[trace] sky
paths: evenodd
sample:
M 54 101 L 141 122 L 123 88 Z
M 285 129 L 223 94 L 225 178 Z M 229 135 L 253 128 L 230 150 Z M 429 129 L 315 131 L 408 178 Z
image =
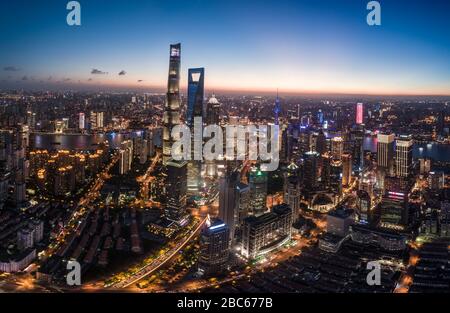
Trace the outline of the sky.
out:
M 81 0 L 81 26 L 69 26 L 66 22 L 68 0 L 0 1 L 0 88 L 30 88 L 39 89 L 63 87 L 84 88 L 142 88 L 148 90 L 163 90 L 167 82 L 169 44 L 181 42 L 182 48 L 181 86 L 185 89 L 188 67 L 205 67 L 205 88 L 209 90 L 264 91 L 300 93 L 326 93 L 408 95 L 450 95 L 450 0 L 381 0 L 381 26 L 368 26 L 366 22 L 368 0 L 156 0 L 152 1 L 136 0 L 119 1 L 109 0 Z

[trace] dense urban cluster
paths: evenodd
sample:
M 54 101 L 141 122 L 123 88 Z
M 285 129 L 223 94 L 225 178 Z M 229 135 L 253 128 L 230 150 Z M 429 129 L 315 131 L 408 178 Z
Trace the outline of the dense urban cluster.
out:
M 450 201 L 450 99 L 445 97 L 301 96 L 274 94 L 251 95 L 205 93 L 205 68 L 192 68 L 187 71 L 187 86 L 180 86 L 181 68 L 181 44 L 170 45 L 167 93 L 106 93 L 60 91 L 0 91 L 0 289 L 18 290 L 27 282 L 29 290 L 91 291 L 116 290 L 234 292 L 448 292 L 450 288 Z M 279 167 L 274 171 L 264 171 L 264 160 L 228 160 L 222 150 L 217 160 L 176 160 L 172 157 L 173 127 L 182 123 L 202 130 L 209 125 L 275 125 L 278 129 Z M 67 286 L 67 265 L 71 260 L 81 263 L 82 285 Z M 380 263 L 381 284 L 368 284 L 369 262 Z M 245 147 L 251 134 L 242 139 Z

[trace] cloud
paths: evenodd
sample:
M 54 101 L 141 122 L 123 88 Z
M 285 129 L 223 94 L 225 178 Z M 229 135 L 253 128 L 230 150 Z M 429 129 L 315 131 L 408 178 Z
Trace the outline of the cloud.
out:
M 123 70 L 119 72 L 118 75 L 121 76 L 126 75 L 126 71 Z
M 92 78 L 89 78 L 88 81 L 92 81 Z
M 141 79 L 137 81 L 139 83 L 145 81 Z
M 26 75 L 22 77 L 23 82 L 24 81 L 28 80 L 28 77 Z
M 48 79 L 48 81 L 51 81 L 52 80 L 52 76 L 49 76 Z
M 104 72 L 98 69 L 94 68 L 91 70 L 91 74 L 97 75 L 101 75 L 108 74 L 107 72 Z
M 72 80 L 70 78 L 66 78 L 62 80 L 64 81 L 64 82 Z
M 5 71 L 11 71 L 16 72 L 14 71 L 19 71 L 20 69 L 14 66 L 6 66 L 2 69 Z

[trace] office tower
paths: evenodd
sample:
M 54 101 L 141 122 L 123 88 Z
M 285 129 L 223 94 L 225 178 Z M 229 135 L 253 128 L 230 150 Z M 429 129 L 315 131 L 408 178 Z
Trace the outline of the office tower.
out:
M 390 175 L 393 173 L 394 159 L 394 144 L 395 134 L 385 134 L 379 133 L 377 136 L 378 141 L 377 144 L 377 162 L 378 168 L 382 169 L 386 173 Z
M 318 178 L 318 165 L 320 156 L 316 151 L 311 151 L 303 154 L 303 164 L 302 168 L 303 178 L 303 184 L 306 190 L 310 191 L 314 190 L 317 186 Z
M 407 227 L 409 222 L 409 195 L 412 189 L 413 185 L 410 180 L 400 177 L 385 177 L 385 191 L 380 206 L 381 219 L 380 217 L 381 226 L 386 228 L 403 229 Z
M 340 208 L 335 210 L 331 211 L 327 214 L 327 233 L 329 233 L 338 236 L 343 237 L 347 235 L 349 231 L 349 227 L 353 224 L 355 219 L 354 216 L 354 210 Z
M 163 120 L 163 164 L 166 165 L 171 156 L 171 149 L 173 144 L 173 140 L 171 133 L 173 126 L 180 123 L 179 117 L 180 103 L 179 87 L 180 75 L 180 68 L 181 48 L 181 44 L 175 44 L 170 46 L 170 55 L 168 79 L 168 88 L 166 98 Z
M 363 103 L 357 103 L 356 108 L 356 124 L 363 124 L 363 113 L 364 115 L 363 108 Z
M 401 177 L 407 177 L 411 175 L 412 167 L 413 167 L 412 160 L 413 162 L 412 153 L 413 141 L 411 136 L 400 136 L 396 139 L 395 168 L 396 172 L 396 176 Z
M 330 174 L 330 187 L 332 191 L 338 195 L 342 195 L 342 176 L 343 170 L 342 161 L 338 160 L 333 160 L 331 161 Z
M 232 172 L 227 172 L 224 176 L 220 178 L 219 187 L 219 218 L 225 222 L 229 229 L 230 241 L 232 245 L 234 241 L 235 230 L 238 218 L 237 188 L 237 185 L 239 181 L 239 174 L 236 170 Z
M 316 151 L 321 155 L 323 155 L 327 150 L 326 136 L 322 130 L 320 130 L 317 137 L 316 142 Z
M 293 219 L 293 221 L 296 221 L 299 215 L 300 211 L 300 203 L 301 189 L 300 180 L 298 175 L 290 175 L 285 178 L 286 180 L 286 188 L 285 203 L 289 205 L 292 209 Z
M 344 149 L 344 141 L 342 137 L 335 137 L 331 139 L 331 151 L 333 159 L 337 160 L 341 160 Z
M 210 222 L 207 222 L 200 235 L 200 250 L 198 262 L 198 271 L 204 275 L 216 274 L 224 271 L 227 267 L 230 256 L 229 228 L 224 222 L 219 219 L 216 219 Z
M 90 115 L 90 120 L 91 130 L 93 130 L 102 129 L 104 126 L 104 113 L 102 112 L 96 112 L 92 111 Z
M 79 129 L 81 130 L 85 129 L 85 114 L 81 112 L 80 114 L 79 112 Z
M 20 251 L 22 251 L 33 247 L 35 243 L 34 238 L 35 240 L 35 232 L 34 228 L 24 227 L 17 232 L 17 246 Z
M 420 170 L 419 172 L 421 175 L 426 174 L 428 174 L 431 170 L 431 159 L 426 159 L 423 158 L 419 159 Z
M 330 152 L 326 152 L 321 156 L 320 161 L 320 169 L 319 167 L 320 172 L 320 176 L 321 186 L 326 189 L 330 188 L 331 173 L 331 169 L 332 157 Z
M 192 159 L 188 163 L 188 194 L 194 196 L 198 194 L 199 189 L 201 182 L 201 161 L 197 160 L 194 160 L 194 151 L 195 147 L 203 147 L 203 138 L 197 139 L 193 135 L 194 128 L 203 130 L 204 104 L 204 69 L 201 68 L 188 69 L 188 100 L 186 114 L 186 124 L 191 130 L 191 136 L 193 137 L 192 144 Z M 197 142 L 197 140 L 201 140 L 201 142 Z
M 373 199 L 375 195 L 374 194 L 375 187 L 377 183 L 377 179 L 376 175 L 372 172 L 364 172 L 361 176 L 361 178 L 359 182 L 359 189 L 362 190 L 366 191 L 369 195 L 371 199 Z
M 257 216 L 263 214 L 267 211 L 267 188 L 268 176 L 267 172 L 262 171 L 259 166 L 254 166 L 250 171 L 249 179 L 249 183 L 251 195 L 251 209 L 250 207 L 251 214 Z
M 219 125 L 220 121 L 220 108 L 221 106 L 214 93 L 208 101 L 207 106 L 206 121 L 207 125 Z
M 131 167 L 133 159 L 133 143 L 131 140 L 127 140 L 123 142 L 122 141 L 121 146 L 119 152 L 120 155 L 119 172 L 122 175 L 127 174 L 131 169 Z
M 367 191 L 363 190 L 358 190 L 357 192 L 356 205 L 357 209 L 356 214 L 357 212 L 357 218 L 360 223 L 368 223 L 370 220 L 370 213 L 372 202 L 371 197 Z
M 311 146 L 312 133 L 310 131 L 306 130 L 302 130 L 298 135 L 298 148 L 301 155 L 307 152 L 312 151 Z
M 34 130 L 36 123 L 36 113 L 35 113 L 31 111 L 27 111 L 26 122 L 30 130 Z
M 244 219 L 249 216 L 249 212 L 251 207 L 251 203 L 250 202 L 251 198 L 250 187 L 246 184 L 238 181 L 237 186 L 237 201 L 236 199 L 237 205 L 238 215 L 236 228 L 235 233 L 235 237 L 240 243 L 242 236 L 242 230 Z
M 246 258 L 251 260 L 263 255 L 280 247 L 290 240 L 292 231 L 292 222 L 293 224 L 292 209 L 287 204 L 275 205 L 271 212 L 258 216 L 249 216 L 244 221 L 242 240 L 241 254 Z
M 277 94 L 275 102 L 274 111 L 274 123 L 275 125 L 279 125 L 279 115 L 281 111 L 280 101 L 279 98 L 278 91 L 277 89 Z
M 167 218 L 176 222 L 180 225 L 183 225 L 186 221 L 186 211 L 187 189 L 186 190 L 187 182 L 187 161 L 176 161 L 170 158 L 166 165 L 167 172 L 166 183 L 166 207 L 165 211 Z
M 342 173 L 342 184 L 343 186 L 347 186 L 350 184 L 352 175 L 352 159 L 351 154 L 347 153 L 344 153 L 342 156 L 342 168 L 343 166 Z
M 440 171 L 436 171 L 435 173 L 434 171 L 429 173 L 428 182 L 429 188 L 434 191 L 438 191 L 442 190 L 445 186 L 445 177 L 444 172 Z
M 192 68 L 188 70 L 188 100 L 186 114 L 186 123 L 191 129 L 194 125 L 194 118 L 198 117 L 203 119 L 204 115 L 204 68 Z
M 144 137 L 147 143 L 147 156 L 151 158 L 153 158 L 155 155 L 155 149 L 154 138 L 154 134 L 152 130 L 146 130 L 144 134 Z
M 317 121 L 320 127 L 321 125 L 322 127 L 324 120 L 324 115 L 321 109 L 320 108 L 317 114 Z
M 364 149 L 363 145 L 364 141 L 364 131 L 359 129 L 357 130 L 352 130 L 350 133 L 351 150 L 353 163 L 352 168 L 353 171 L 357 174 L 361 173 L 363 171 L 364 165 Z

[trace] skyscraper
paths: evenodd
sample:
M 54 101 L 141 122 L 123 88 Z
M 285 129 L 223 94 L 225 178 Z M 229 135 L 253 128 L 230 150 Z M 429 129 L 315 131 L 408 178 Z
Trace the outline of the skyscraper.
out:
M 220 104 L 214 94 L 213 94 L 209 100 L 207 104 L 206 123 L 209 125 L 214 125 L 212 124 L 218 125 L 220 122 Z
M 356 108 L 356 124 L 358 124 L 358 125 L 363 123 L 363 103 L 357 103 Z
M 347 153 L 344 153 L 342 156 L 342 167 L 343 165 L 342 174 L 342 184 L 343 186 L 347 186 L 349 185 L 351 181 L 352 169 L 352 159 L 351 154 Z
M 333 159 L 337 160 L 341 160 L 344 148 L 344 142 L 342 137 L 333 137 L 331 141 L 331 150 Z
M 219 219 L 215 219 L 215 220 L 207 222 L 200 235 L 200 251 L 198 265 L 199 272 L 206 275 L 218 273 L 226 269 L 228 263 L 230 250 L 229 235 L 229 228 L 224 222 Z
M 230 242 L 233 242 L 234 238 L 235 229 L 238 219 L 238 214 L 237 189 L 237 185 L 239 181 L 239 173 L 236 171 L 232 172 L 228 172 L 227 174 L 220 178 L 219 187 L 219 218 L 225 222 L 229 229 Z
M 194 147 L 202 146 L 202 142 L 199 143 L 192 133 L 194 128 L 201 129 L 203 134 L 203 120 L 205 114 L 204 109 L 204 68 L 194 68 L 188 70 L 188 99 L 186 115 L 186 122 L 191 131 L 191 136 L 194 137 L 192 141 L 193 146 L 191 150 L 194 154 Z M 198 194 L 201 181 L 201 162 L 197 160 L 196 161 L 192 155 L 192 159 L 188 163 L 188 194 L 194 196 Z M 202 141 L 202 138 L 198 139 Z
M 304 160 L 302 172 L 303 174 L 303 182 L 304 186 L 308 191 L 312 191 L 313 189 L 317 187 L 318 177 L 318 167 L 319 159 L 320 155 L 316 152 L 315 151 L 311 151 L 303 154 L 303 160 Z
M 394 158 L 394 144 L 395 134 L 385 134 L 379 133 L 377 136 L 378 141 L 377 146 L 377 161 L 378 167 L 386 170 L 390 173 L 392 171 Z
M 188 99 L 186 115 L 186 123 L 191 129 L 194 125 L 194 118 L 197 117 L 203 118 L 205 114 L 204 109 L 204 68 L 192 68 L 188 70 Z
M 251 207 L 250 209 L 253 214 L 257 216 L 263 214 L 267 211 L 267 187 L 268 177 L 267 172 L 261 171 L 260 167 L 258 166 L 252 168 L 250 172 L 249 183 L 250 187 L 251 199 Z
M 396 154 L 395 161 L 396 177 L 407 177 L 411 174 L 412 166 L 412 151 L 413 141 L 411 136 L 405 136 L 401 135 L 396 140 Z
M 166 183 L 166 187 L 167 203 L 165 212 L 167 217 L 172 220 L 179 224 L 183 224 L 186 213 L 186 203 L 187 197 L 186 193 L 187 179 L 187 161 L 177 161 L 170 159 L 166 164 L 167 174 Z
M 170 46 L 170 55 L 168 79 L 168 86 L 163 121 L 164 126 L 163 131 L 163 163 L 165 166 L 171 157 L 171 148 L 173 143 L 173 139 L 171 133 L 173 126 L 180 123 L 179 117 L 180 99 L 179 90 L 180 70 L 181 48 L 181 44 L 178 43 Z
M 321 130 L 320 130 L 317 136 L 316 143 L 316 150 L 320 155 L 324 154 L 327 150 L 326 137 L 323 131 Z
M 82 111 L 80 114 L 79 112 L 79 129 L 82 130 L 85 128 L 85 115 Z
M 279 125 L 279 114 L 281 111 L 280 101 L 279 98 L 278 91 L 277 89 L 277 94 L 275 102 L 274 111 L 274 123 L 275 125 Z

